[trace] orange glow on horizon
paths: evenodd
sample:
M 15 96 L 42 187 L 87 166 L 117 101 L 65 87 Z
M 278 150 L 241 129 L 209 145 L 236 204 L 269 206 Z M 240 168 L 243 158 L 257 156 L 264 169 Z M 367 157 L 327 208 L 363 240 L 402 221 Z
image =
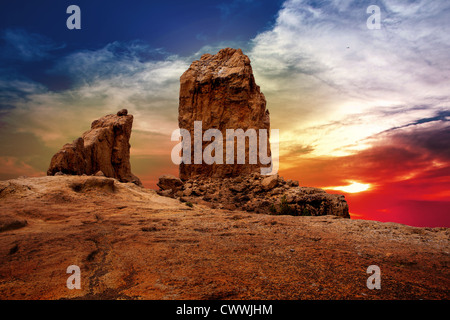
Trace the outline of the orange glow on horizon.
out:
M 372 185 L 371 184 L 367 184 L 361 183 L 354 181 L 347 181 L 351 184 L 345 186 L 325 187 L 323 188 L 325 189 L 342 191 L 348 193 L 357 193 L 366 191 L 371 189 Z

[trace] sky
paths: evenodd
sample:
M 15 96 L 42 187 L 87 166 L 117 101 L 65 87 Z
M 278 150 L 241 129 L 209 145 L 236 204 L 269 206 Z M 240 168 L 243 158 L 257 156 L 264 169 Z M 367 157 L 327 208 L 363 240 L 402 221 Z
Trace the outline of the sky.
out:
M 0 3 L 0 179 L 45 175 L 52 155 L 87 130 L 94 119 L 124 108 L 134 115 L 131 154 L 132 171 L 150 188 L 154 188 L 159 176 L 165 173 L 178 174 L 178 167 L 171 162 L 170 153 L 175 144 L 169 137 L 177 127 L 179 78 L 192 62 L 205 53 L 215 53 L 223 47 L 241 48 L 250 58 L 256 81 L 265 95 L 273 129 L 280 129 L 280 175 L 287 179 L 297 179 L 301 185 L 324 188 L 329 192 L 344 194 L 349 203 L 351 218 L 395 222 L 424 227 L 450 227 L 450 14 L 450 1 L 362 0 L 311 1 L 303 0 L 269 1 L 243 0 L 221 1 L 18 1 Z M 81 30 L 68 30 L 66 8 L 74 3 L 81 8 Z M 371 5 L 379 6 L 381 15 L 380 29 L 369 29 L 366 22 L 371 15 L 366 9 Z

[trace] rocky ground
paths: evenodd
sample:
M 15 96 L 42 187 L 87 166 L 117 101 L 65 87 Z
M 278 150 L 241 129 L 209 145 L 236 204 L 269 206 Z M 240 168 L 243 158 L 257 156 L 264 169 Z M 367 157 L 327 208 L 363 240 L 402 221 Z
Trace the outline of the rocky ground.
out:
M 113 178 L 84 176 L 51 176 L 38 178 L 24 178 L 0 182 L 0 299 L 450 299 L 449 247 L 450 231 L 445 228 L 416 228 L 399 224 L 347 219 L 334 216 L 298 216 L 261 214 L 206 207 L 195 203 L 192 207 L 175 199 L 159 196 L 155 191 L 141 188 L 131 183 L 120 183 Z M 369 290 L 366 285 L 367 269 L 372 264 L 381 268 L 381 290 Z M 78 265 L 81 269 L 81 290 L 66 288 L 67 270 L 69 265 Z
M 200 177 L 183 181 L 173 175 L 164 175 L 159 178 L 157 194 L 178 199 L 183 202 L 189 202 L 208 206 L 213 209 L 243 210 L 243 211 L 276 215 L 313 216 L 334 215 L 345 218 L 350 218 L 348 204 L 343 195 L 335 194 L 330 194 L 319 188 L 301 187 L 298 181 L 285 180 L 277 175 L 264 176 L 256 173 L 252 173 L 237 177 L 211 178 Z

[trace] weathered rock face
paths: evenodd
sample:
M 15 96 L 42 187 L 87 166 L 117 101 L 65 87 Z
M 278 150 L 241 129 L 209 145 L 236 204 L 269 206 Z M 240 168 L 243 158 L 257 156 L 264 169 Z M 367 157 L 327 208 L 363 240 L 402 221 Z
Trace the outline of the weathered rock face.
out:
M 59 173 L 74 175 L 92 175 L 96 174 L 117 179 L 122 182 L 132 182 L 138 185 L 142 185 L 140 179 L 131 173 L 130 156 L 130 146 L 129 141 L 131 134 L 133 120 L 133 116 L 128 114 L 127 110 L 123 109 L 115 115 L 108 115 L 92 122 L 90 130 L 84 133 L 81 137 L 66 145 L 52 157 L 47 175 L 55 175 Z
M 263 166 L 258 159 L 258 164 L 249 164 L 250 147 L 246 145 L 245 156 L 245 164 L 237 164 L 237 152 L 234 153 L 235 159 L 234 164 L 225 163 L 227 149 L 223 148 L 223 156 L 224 164 L 194 164 L 194 150 L 195 128 L 194 121 L 202 121 L 202 137 L 207 129 L 218 129 L 222 134 L 223 146 L 226 146 L 227 129 L 241 129 L 245 132 L 249 129 L 265 129 L 269 134 L 270 120 L 264 96 L 255 82 L 249 58 L 239 50 L 227 48 L 219 51 L 216 55 L 204 54 L 199 61 L 194 61 L 186 72 L 180 77 L 179 127 L 189 131 L 192 140 L 184 141 L 191 149 L 191 164 L 180 163 L 180 179 L 162 176 L 159 181 L 159 194 L 170 197 L 178 198 L 182 201 L 207 204 L 214 208 L 235 209 L 258 213 L 300 215 L 334 215 L 350 219 L 348 205 L 344 196 L 329 194 L 323 190 L 315 188 L 300 187 L 297 181 L 285 180 L 277 175 L 261 176 L 260 170 Z M 202 151 L 212 142 L 208 141 L 202 143 Z M 267 156 L 270 156 L 270 145 L 267 140 Z M 235 151 L 237 146 L 236 140 L 234 144 Z
M 225 145 L 226 129 L 266 129 L 269 135 L 270 123 L 269 113 L 266 107 L 266 99 L 255 82 L 249 58 L 239 49 L 226 48 L 219 51 L 216 55 L 204 54 L 201 59 L 193 62 L 189 68 L 180 78 L 179 117 L 179 127 L 190 131 L 191 137 L 191 149 L 193 154 L 194 127 L 194 121 L 202 121 L 202 133 L 211 128 L 221 130 L 224 140 L 224 153 L 223 158 L 225 163 Z M 180 164 L 180 178 L 184 180 L 194 177 L 232 177 L 260 170 L 261 164 L 249 164 L 248 150 L 246 150 L 245 164 L 237 164 L 235 151 L 235 159 L 234 164 L 214 164 L 210 165 L 194 164 L 194 159 L 192 154 L 191 164 Z M 209 142 L 203 142 L 203 150 Z M 268 145 L 268 155 L 270 155 L 270 145 Z
M 164 175 L 160 177 L 159 176 L 159 181 L 156 185 L 164 192 L 163 195 L 173 195 L 182 187 L 183 183 L 180 179 L 172 175 Z
M 176 192 L 165 192 L 169 187 L 163 188 L 167 183 L 165 178 L 161 177 L 158 185 L 161 189 L 160 194 L 169 197 L 178 198 L 182 201 L 203 204 L 214 208 L 234 210 L 242 210 L 259 213 L 275 215 L 314 216 L 332 215 L 350 219 L 348 204 L 343 195 L 330 194 L 319 188 L 300 187 L 298 181 L 286 180 L 276 175 L 266 177 L 255 173 L 240 177 L 217 179 L 213 178 L 195 179 L 188 179 L 181 186 L 177 182 Z

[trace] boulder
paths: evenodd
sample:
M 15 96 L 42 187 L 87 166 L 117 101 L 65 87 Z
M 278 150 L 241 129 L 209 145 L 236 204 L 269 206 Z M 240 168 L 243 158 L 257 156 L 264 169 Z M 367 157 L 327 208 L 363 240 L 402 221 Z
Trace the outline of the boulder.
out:
M 162 196 L 167 197 L 172 197 L 172 198 L 174 197 L 174 193 L 172 189 L 169 189 L 165 190 L 158 190 L 157 193 Z
M 133 120 L 133 116 L 128 114 L 127 110 L 123 109 L 115 115 L 108 115 L 96 120 L 92 122 L 91 129 L 72 142 L 67 144 L 53 156 L 48 170 L 46 175 L 54 175 L 60 172 L 71 175 L 93 175 L 102 172 L 104 176 L 117 179 L 122 182 L 132 182 L 141 186 L 142 184 L 138 177 L 131 173 L 130 156 L 130 146 L 129 141 L 131 134 Z
M 171 190 L 170 194 L 172 195 L 179 191 L 183 185 L 183 182 L 178 178 L 172 175 L 164 175 L 160 177 L 159 176 L 159 181 L 157 184 L 161 191 L 170 190 Z
M 286 179 L 286 184 L 290 187 L 297 187 L 299 186 L 299 182 L 294 180 L 288 179 L 287 181 Z
M 270 190 L 277 186 L 278 182 L 278 175 L 272 175 L 265 178 L 261 181 L 261 185 L 264 190 Z
M 117 112 L 117 116 L 127 116 L 128 114 L 128 110 L 126 109 L 122 109 Z

